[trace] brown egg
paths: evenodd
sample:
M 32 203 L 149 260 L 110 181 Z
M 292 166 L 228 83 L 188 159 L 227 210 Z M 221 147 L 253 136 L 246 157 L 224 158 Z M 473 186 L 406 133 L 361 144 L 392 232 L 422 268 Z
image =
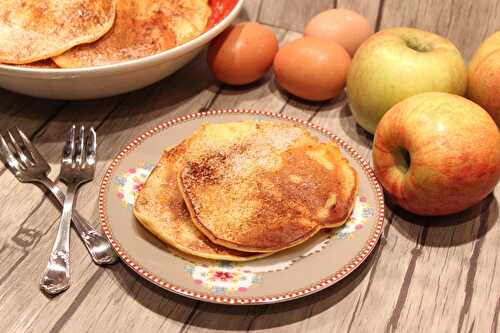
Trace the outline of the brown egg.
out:
M 315 37 L 336 42 L 345 48 L 352 57 L 361 43 L 371 35 L 374 31 L 369 21 L 363 16 L 353 11 L 345 9 L 332 9 L 323 12 L 312 18 L 305 28 L 305 36 Z
M 314 37 L 305 37 L 289 43 L 280 49 L 274 60 L 273 69 L 277 80 L 280 86 L 292 94 L 305 99 L 315 101 L 326 100 L 335 97 L 345 85 L 347 74 L 351 61 L 349 54 L 339 45 L 335 42 L 325 43 L 325 41 Z
M 261 78 L 271 66 L 274 58 L 278 50 L 278 42 L 276 37 L 272 30 L 260 24 L 251 22 L 246 22 L 230 27 L 213 40 L 209 47 L 208 54 L 208 62 L 211 69 L 216 78 L 225 83 L 233 85 L 241 85 L 253 82 Z

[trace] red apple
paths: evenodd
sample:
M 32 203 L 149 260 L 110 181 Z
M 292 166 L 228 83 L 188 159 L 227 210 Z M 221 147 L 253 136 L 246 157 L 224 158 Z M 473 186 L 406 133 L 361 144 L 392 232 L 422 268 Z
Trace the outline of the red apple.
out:
M 493 190 L 500 179 L 500 132 L 489 114 L 477 104 L 462 97 L 446 93 L 430 92 L 412 96 L 395 105 L 383 116 L 377 128 L 374 139 L 373 158 L 375 173 L 385 189 L 398 205 L 414 213 L 422 215 L 444 215 L 459 212 L 479 202 Z
M 468 97 L 483 107 L 494 119 L 498 127 L 500 127 L 500 31 L 498 31 L 484 41 L 474 55 L 469 65 L 468 72 L 469 79 L 468 88 Z

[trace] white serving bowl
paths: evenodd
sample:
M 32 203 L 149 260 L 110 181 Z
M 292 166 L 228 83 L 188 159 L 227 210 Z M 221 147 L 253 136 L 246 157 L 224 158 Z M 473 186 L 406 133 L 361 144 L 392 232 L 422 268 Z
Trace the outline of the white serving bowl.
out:
M 134 60 L 108 65 L 82 68 L 58 69 L 27 68 L 0 64 L 0 87 L 16 92 L 37 97 L 54 99 L 75 100 L 91 99 L 115 95 L 139 89 L 158 81 L 170 75 L 182 67 L 195 57 L 209 42 L 231 24 L 241 11 L 243 4 L 243 0 L 239 0 L 231 12 L 220 22 L 198 37 L 186 43 L 158 54 Z

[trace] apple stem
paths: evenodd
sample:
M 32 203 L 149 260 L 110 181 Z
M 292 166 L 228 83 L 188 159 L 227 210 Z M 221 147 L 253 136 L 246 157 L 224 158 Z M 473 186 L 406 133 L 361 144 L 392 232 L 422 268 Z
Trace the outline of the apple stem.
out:
M 431 46 L 427 43 L 414 37 L 407 37 L 406 39 L 405 37 L 405 42 L 408 47 L 418 52 L 427 52 L 432 50 Z

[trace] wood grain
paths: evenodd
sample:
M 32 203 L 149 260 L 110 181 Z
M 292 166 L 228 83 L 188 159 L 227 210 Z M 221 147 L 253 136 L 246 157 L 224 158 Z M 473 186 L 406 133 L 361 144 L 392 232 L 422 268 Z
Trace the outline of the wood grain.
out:
M 39 188 L 19 182 L 0 165 L 0 258 L 3 268 L 0 274 L 0 331 L 7 332 L 153 331 L 184 332 L 238 331 L 273 332 L 497 332 L 500 307 L 500 278 L 498 261 L 500 242 L 499 209 L 500 185 L 489 198 L 462 214 L 439 218 L 419 218 L 389 204 L 383 236 L 375 251 L 363 265 L 340 283 L 314 295 L 288 303 L 254 307 L 229 307 L 193 301 L 162 290 L 141 279 L 122 264 L 103 269 L 94 265 L 76 235 L 72 233 L 72 288 L 56 298 L 47 298 L 40 293 L 37 286 L 55 233 L 60 211 Z M 125 95 L 88 102 L 49 101 L 23 96 L 0 90 L 0 132 L 17 125 L 29 134 L 53 168 L 50 177 L 57 177 L 63 132 L 74 122 L 96 125 L 99 136 L 99 157 L 96 179 L 101 178 L 108 164 L 121 147 L 149 127 L 176 116 L 212 108 L 250 108 L 283 113 L 320 124 L 348 141 L 367 159 L 371 159 L 371 136 L 356 125 L 343 95 L 324 103 L 310 103 L 281 92 L 271 72 L 257 83 L 239 88 L 225 86 L 215 82 L 206 65 L 203 53 L 186 67 L 171 77 L 143 90 Z M 282 44 L 299 37 L 306 22 L 319 11 L 337 6 L 356 10 L 366 15 L 373 25 L 382 29 L 401 25 L 412 26 L 440 33 L 456 43 L 467 58 L 486 35 L 500 28 L 500 5 L 498 1 L 479 1 L 341 0 L 334 1 L 316 0 L 247 0 L 240 20 L 256 20 L 271 25 Z M 81 214 L 97 225 L 97 181 L 82 187 L 77 205 Z
M 262 0 L 255 0 L 251 1 L 245 1 L 244 4 L 243 9 L 238 19 L 244 21 L 255 21 L 257 20 L 259 15 L 259 11 L 261 10 Z
M 263 23 L 293 31 L 302 32 L 308 21 L 315 15 L 324 10 L 334 8 L 335 0 L 316 0 L 312 1 L 294 0 L 262 0 L 262 8 L 259 17 L 259 21 Z
M 382 29 L 396 26 L 408 26 L 427 30 L 444 36 L 450 39 L 461 51 L 465 59 L 469 60 L 474 51 L 485 38 L 494 31 L 500 30 L 500 3 L 497 1 L 481 0 L 471 1 L 461 1 L 445 0 L 438 3 L 432 0 L 414 1 L 385 0 L 381 27 Z

